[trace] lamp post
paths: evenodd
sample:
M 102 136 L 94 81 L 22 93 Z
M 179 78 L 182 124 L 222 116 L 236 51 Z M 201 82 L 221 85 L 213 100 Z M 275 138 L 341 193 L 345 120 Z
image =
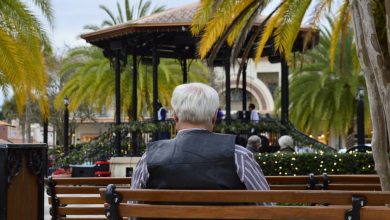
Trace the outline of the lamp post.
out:
M 68 138 L 69 138 L 68 134 L 69 126 L 69 113 L 68 109 L 69 101 L 68 97 L 65 97 L 64 100 L 64 107 L 65 105 L 64 112 L 64 155 L 68 155 L 69 151 L 68 144 Z
M 364 122 L 364 92 L 363 87 L 360 86 L 358 89 L 357 98 L 356 98 L 358 102 L 357 103 L 357 145 L 360 146 L 365 145 Z

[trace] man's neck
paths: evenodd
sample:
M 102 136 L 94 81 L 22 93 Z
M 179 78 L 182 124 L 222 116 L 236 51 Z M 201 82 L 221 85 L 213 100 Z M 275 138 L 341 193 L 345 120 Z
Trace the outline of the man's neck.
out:
M 212 132 L 214 126 L 211 124 L 197 124 L 185 122 L 178 122 L 177 121 L 176 126 L 177 131 L 188 129 L 202 129 L 207 130 L 211 132 Z

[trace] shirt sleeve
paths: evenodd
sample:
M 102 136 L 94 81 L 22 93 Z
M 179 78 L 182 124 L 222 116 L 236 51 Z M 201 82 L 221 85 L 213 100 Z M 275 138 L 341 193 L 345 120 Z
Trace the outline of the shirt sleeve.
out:
M 132 177 L 131 189 L 141 189 L 146 187 L 146 183 L 149 177 L 146 160 L 146 154 L 145 152 L 138 162 Z
M 270 190 L 270 188 L 262 171 L 262 170 L 251 152 L 245 148 L 239 145 L 236 145 L 235 150 L 235 161 L 238 175 L 240 179 L 244 184 L 248 190 Z

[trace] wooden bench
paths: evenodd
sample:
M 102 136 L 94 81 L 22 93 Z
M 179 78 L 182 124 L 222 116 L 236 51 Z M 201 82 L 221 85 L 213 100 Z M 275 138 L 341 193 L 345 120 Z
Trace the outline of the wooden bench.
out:
M 373 191 L 381 191 L 380 181 L 378 175 L 326 175 L 328 174 L 318 175 L 310 174 L 307 176 L 266 176 L 267 182 L 269 183 L 271 190 L 304 190 L 308 189 L 313 190 L 332 190 Z
M 51 206 L 50 212 L 53 219 L 66 219 L 73 216 L 92 215 L 99 215 L 100 219 L 104 219 L 104 210 L 103 206 L 104 200 L 100 199 L 99 195 L 99 189 L 111 184 L 123 185 L 123 187 L 129 188 L 131 179 L 129 178 L 97 178 L 93 177 L 87 178 L 54 178 L 49 177 L 46 181 L 49 198 L 49 203 Z M 346 190 L 371 191 L 380 191 L 379 179 L 377 175 L 315 175 L 311 174 L 307 176 L 265 176 L 270 186 L 271 190 Z M 99 219 L 99 217 L 89 217 L 89 219 Z
M 55 178 L 49 177 L 44 181 L 46 182 L 49 204 L 51 205 L 50 212 L 52 220 L 69 219 L 75 220 L 76 219 L 106 219 L 104 216 L 104 200 L 101 199 L 99 195 L 99 188 L 103 188 L 110 184 L 116 184 L 121 187 L 130 188 L 131 177 L 124 178 L 104 177 L 73 178 Z
M 294 219 L 303 219 L 324 220 L 337 219 L 356 220 L 360 219 L 365 220 L 390 219 L 390 208 L 386 207 L 385 204 L 390 204 L 390 192 L 344 191 L 324 190 L 281 190 L 259 191 L 235 190 L 142 190 L 116 189 L 115 185 L 110 185 L 105 189 L 100 189 L 101 197 L 106 199 L 106 208 L 105 212 L 107 217 L 112 220 L 118 220 L 124 217 L 151 218 L 188 219 Z M 271 202 L 282 205 L 266 206 L 259 206 L 254 203 Z M 135 201 L 138 203 L 128 203 L 128 201 Z

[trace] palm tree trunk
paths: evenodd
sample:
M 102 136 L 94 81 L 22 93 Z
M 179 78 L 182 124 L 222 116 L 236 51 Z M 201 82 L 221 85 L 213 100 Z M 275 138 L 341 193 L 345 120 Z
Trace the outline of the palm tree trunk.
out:
M 368 97 L 370 102 L 371 117 L 373 129 L 372 145 L 373 155 L 375 163 L 375 168 L 380 178 L 382 190 L 385 191 L 390 191 L 390 166 L 387 149 L 389 145 L 390 111 L 390 74 L 390 70 L 385 61 L 386 60 L 382 50 L 388 48 L 382 48 L 379 46 L 378 37 L 376 33 L 373 15 L 371 9 L 370 1 L 364 0 L 357 0 L 352 2 L 352 14 L 355 32 L 358 54 L 361 67 L 365 74 L 368 93 Z

